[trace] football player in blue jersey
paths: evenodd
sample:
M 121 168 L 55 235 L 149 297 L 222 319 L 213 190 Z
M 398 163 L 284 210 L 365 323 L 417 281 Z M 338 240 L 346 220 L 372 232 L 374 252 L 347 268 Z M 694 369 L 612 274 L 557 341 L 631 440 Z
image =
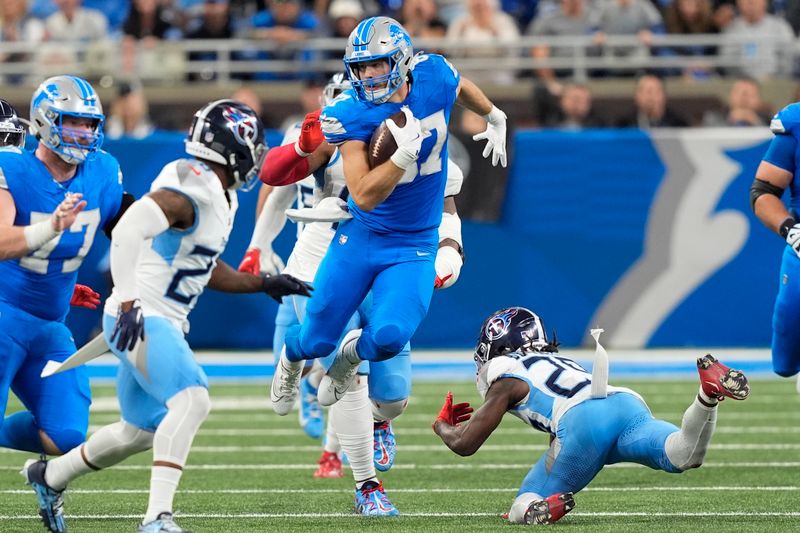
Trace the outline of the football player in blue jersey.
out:
M 485 403 L 474 412 L 468 403 L 453 404 L 452 394 L 448 393 L 443 407 L 433 425 L 433 430 L 453 452 L 464 457 L 474 454 L 498 426 L 507 411 L 535 429 L 550 434 L 551 446 L 526 475 L 508 515 L 511 523 L 549 524 L 558 520 L 574 507 L 573 494 L 587 486 L 606 464 L 632 462 L 674 474 L 701 466 L 715 428 L 718 403 L 726 398 L 745 400 L 751 391 L 744 373 L 726 367 L 709 354 L 696 360 L 701 383 L 696 397 L 683 416 L 681 428 L 653 417 L 643 399 L 631 389 L 607 385 L 607 359 L 600 366 L 604 371 L 590 374 L 570 358 L 558 354 L 558 343 L 548 341 L 541 318 L 527 308 L 513 307 L 498 311 L 485 320 L 480 331 L 474 357 L 477 367 L 477 387 Z M 598 354 L 607 357 L 598 342 Z
M 287 331 L 285 348 L 277 367 L 270 396 L 279 415 L 289 413 L 297 394 L 304 360 L 323 357 L 335 350 L 345 325 L 370 290 L 373 294 L 372 321 L 362 330 L 350 331 L 342 341 L 336 358 L 320 384 L 319 398 L 322 405 L 332 405 L 347 391 L 362 360 L 380 361 L 392 358 L 402 350 L 427 312 L 434 287 L 438 238 L 447 172 L 447 127 L 452 107 L 457 102 L 487 119 L 487 130 L 473 138 L 487 140 L 484 156 L 491 155 L 493 164 L 506 164 L 506 117 L 475 84 L 462 77 L 442 56 L 433 54 L 414 55 L 411 40 L 404 27 L 389 17 L 374 17 L 362 21 L 350 35 L 344 57 L 345 69 L 352 87 L 323 109 L 320 118 L 325 140 L 340 149 L 349 196 L 348 207 L 353 218 L 340 224 L 315 279 L 316 294 L 309 301 L 305 322 Z M 387 118 L 402 110 L 407 120 L 404 126 L 386 121 L 398 147 L 390 159 L 370 170 L 366 151 L 374 130 Z
M 5 418 L 0 427 L 0 446 L 39 453 L 60 454 L 83 442 L 87 431 L 90 396 L 88 380 L 84 370 L 79 368 L 55 376 L 43 384 L 40 373 L 48 359 L 61 361 L 77 350 L 64 320 L 71 303 L 91 307 L 99 302 L 94 291 L 75 289 L 77 271 L 90 248 L 99 229 L 109 234 L 124 209 L 134 199 L 123 192 L 120 168 L 116 159 L 102 150 L 104 114 L 98 96 L 88 82 L 74 76 L 55 76 L 44 81 L 34 93 L 30 107 L 31 129 L 40 142 L 34 153 L 23 151 L 24 131 L 15 133 L 17 142 L 0 150 L 0 259 L 0 315 L 0 404 L 5 409 L 10 389 L 28 409 Z
M 800 372 L 800 334 L 794 324 L 800 316 L 800 216 L 798 212 L 800 201 L 800 179 L 796 179 L 800 170 L 797 163 L 800 151 L 800 103 L 792 103 L 773 116 L 769 129 L 775 134 L 757 170 L 750 194 L 751 206 L 758 218 L 769 228 L 784 238 L 787 244 L 782 253 L 779 288 L 774 307 L 773 317 L 772 358 L 774 372 L 781 376 L 790 377 Z M 790 191 L 789 208 L 780 200 L 787 187 Z M 800 393 L 800 376 L 797 382 L 797 388 Z

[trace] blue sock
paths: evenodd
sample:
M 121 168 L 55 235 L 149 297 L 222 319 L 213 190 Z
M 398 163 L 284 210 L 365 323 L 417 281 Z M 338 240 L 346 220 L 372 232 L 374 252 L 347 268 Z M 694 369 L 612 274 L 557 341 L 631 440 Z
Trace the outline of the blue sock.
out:
M 0 427 L 0 447 L 8 448 L 36 453 L 44 453 L 39 433 L 39 429 L 35 422 L 33 415 L 28 411 L 21 411 L 5 418 Z

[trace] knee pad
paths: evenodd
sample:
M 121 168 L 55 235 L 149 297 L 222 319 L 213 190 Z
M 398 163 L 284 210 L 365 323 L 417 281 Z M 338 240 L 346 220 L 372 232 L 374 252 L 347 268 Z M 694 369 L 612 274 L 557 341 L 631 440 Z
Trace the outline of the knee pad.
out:
M 205 420 L 209 413 L 211 408 L 211 403 L 207 388 L 198 386 L 194 386 L 182 390 L 167 401 L 167 406 L 170 411 L 182 412 L 189 418 L 200 421 Z
M 510 523 L 519 524 L 524 523 L 524 517 L 528 508 L 532 502 L 543 499 L 543 497 L 535 493 L 528 492 L 518 495 L 513 504 L 509 512 L 508 519 Z
M 82 444 L 86 439 L 86 433 L 75 429 L 59 429 L 45 432 L 61 453 L 66 453 L 72 449 Z
M 390 402 L 379 402 L 375 400 L 371 400 L 373 417 L 376 422 L 381 422 L 389 420 L 393 420 L 401 415 L 404 411 L 408 403 L 407 399 Z
M 362 335 L 358 347 L 358 353 L 363 359 L 375 361 L 380 361 L 388 359 L 400 353 L 404 348 L 410 337 L 410 335 L 403 331 L 395 324 L 387 324 L 374 329 L 367 334 Z

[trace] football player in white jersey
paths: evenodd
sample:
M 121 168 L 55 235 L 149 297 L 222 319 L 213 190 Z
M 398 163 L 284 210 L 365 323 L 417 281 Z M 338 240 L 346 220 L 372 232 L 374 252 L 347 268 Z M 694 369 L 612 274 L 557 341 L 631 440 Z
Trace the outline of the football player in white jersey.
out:
M 374 470 L 386 471 L 391 468 L 396 450 L 391 421 L 404 411 L 411 390 L 409 347 L 407 343 L 399 356 L 389 360 L 364 364 L 364 373 L 369 372 L 369 380 L 363 372 L 339 404 L 332 406 L 328 437 L 316 477 L 335 477 L 341 475 L 341 464 L 336 452 L 340 446 L 348 457 L 356 482 L 356 510 L 364 515 L 395 515 L 397 511 L 385 495 Z M 294 219 L 308 222 L 299 237 L 284 271 L 302 280 L 313 280 L 335 234 L 337 223 L 350 217 L 344 205 L 347 193 L 341 157 L 337 148 L 323 141 L 317 113 L 311 113 L 306 117 L 296 142 L 271 150 L 260 173 L 286 183 L 302 177 L 299 169 L 314 176 L 314 209 L 303 209 L 291 212 Z M 453 197 L 460 191 L 463 175 L 454 163 L 450 168 L 445 194 L 445 212 L 440 230 L 440 252 L 436 259 L 436 288 L 450 287 L 457 280 L 463 260 L 462 254 L 460 224 Z M 369 324 L 371 301 L 369 295 L 347 327 L 348 331 Z M 327 104 L 349 85 L 338 74 L 326 87 Z M 323 373 L 312 371 L 304 381 L 302 398 L 312 395 Z M 293 297 L 298 318 L 301 323 L 305 315 L 306 298 Z M 335 356 L 333 352 L 322 364 L 326 369 Z
M 679 473 L 702 464 L 716 424 L 718 402 L 728 398 L 744 401 L 750 393 L 749 383 L 743 373 L 726 367 L 709 354 L 696 360 L 701 382 L 698 394 L 683 416 L 681 428 L 653 417 L 643 399 L 631 389 L 607 386 L 606 379 L 598 380 L 598 373 L 590 374 L 570 358 L 558 355 L 557 343 L 548 341 L 541 318 L 527 308 L 513 307 L 496 312 L 483 323 L 474 357 L 478 368 L 477 387 L 485 402 L 475 413 L 467 403 L 453 405 L 452 394 L 448 393 L 443 407 L 432 428 L 452 451 L 464 457 L 475 453 L 500 423 L 504 414 L 510 412 L 535 429 L 551 434 L 551 446 L 527 474 L 508 515 L 511 523 L 546 524 L 556 522 L 574 507 L 573 493 L 583 490 L 607 463 L 631 462 L 672 473 Z
M 263 125 L 251 108 L 230 99 L 211 102 L 196 113 L 186 143 L 186 153 L 193 157 L 168 163 L 151 185 L 150 193 L 129 207 L 112 232 L 111 270 L 115 288 L 106 302 L 103 323 L 103 335 L 121 364 L 116 383 L 122 419 L 97 431 L 84 443 L 62 457 L 49 461 L 27 461 L 22 472 L 37 493 L 41 513 L 63 516 L 63 493 L 70 480 L 89 472 L 109 467 L 136 453 L 154 448 L 148 508 L 137 531 L 149 533 L 183 533 L 172 517 L 172 503 L 193 438 L 210 410 L 207 379 L 184 337 L 189 328 L 188 315 L 206 286 L 226 292 L 243 293 L 264 292 L 278 301 L 287 294 L 309 294 L 309 286 L 287 275 L 261 276 L 238 272 L 218 259 L 227 242 L 238 204 L 236 189 L 251 187 L 266 151 Z M 50 531 L 66 531 L 63 517 L 60 526 Z

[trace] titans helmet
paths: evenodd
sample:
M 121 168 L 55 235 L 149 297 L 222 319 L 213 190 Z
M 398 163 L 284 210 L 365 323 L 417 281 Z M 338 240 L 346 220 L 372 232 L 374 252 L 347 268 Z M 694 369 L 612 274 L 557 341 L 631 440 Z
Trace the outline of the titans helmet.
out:
M 359 100 L 378 104 L 386 102 L 391 96 L 405 82 L 414 54 L 410 36 L 400 23 L 389 17 L 379 16 L 366 19 L 359 23 L 349 36 L 344 58 L 345 70 Z M 386 75 L 362 81 L 354 68 L 358 63 L 376 61 L 385 59 L 389 65 L 389 71 Z
M 14 146 L 20 149 L 24 147 L 25 141 L 25 129 L 22 125 L 16 110 L 10 103 L 5 100 L 0 99 L 0 147 Z
M 64 161 L 71 164 L 79 164 L 88 159 L 92 158 L 101 147 L 104 139 L 103 128 L 105 118 L 100 100 L 94 89 L 86 80 L 73 76 L 61 75 L 46 79 L 36 90 L 31 100 L 30 117 L 32 131 L 44 146 L 56 153 Z M 90 131 L 65 128 L 63 122 L 66 116 L 74 117 L 91 119 L 91 127 Z
M 523 307 L 509 307 L 495 312 L 484 321 L 481 327 L 474 356 L 475 361 L 479 369 L 492 358 L 515 352 L 557 352 L 558 341 L 550 342 L 547 337 L 542 319 L 535 312 Z
M 352 87 L 351 83 L 346 77 L 344 73 L 335 73 L 325 86 L 321 97 L 320 98 L 320 103 L 323 107 L 331 104 L 331 103 L 338 95 Z
M 248 106 L 235 100 L 218 100 L 208 104 L 195 113 L 185 144 L 187 154 L 225 166 L 233 182 L 232 189 L 250 190 L 257 180 L 259 170 L 266 154 L 265 129 L 257 114 Z

